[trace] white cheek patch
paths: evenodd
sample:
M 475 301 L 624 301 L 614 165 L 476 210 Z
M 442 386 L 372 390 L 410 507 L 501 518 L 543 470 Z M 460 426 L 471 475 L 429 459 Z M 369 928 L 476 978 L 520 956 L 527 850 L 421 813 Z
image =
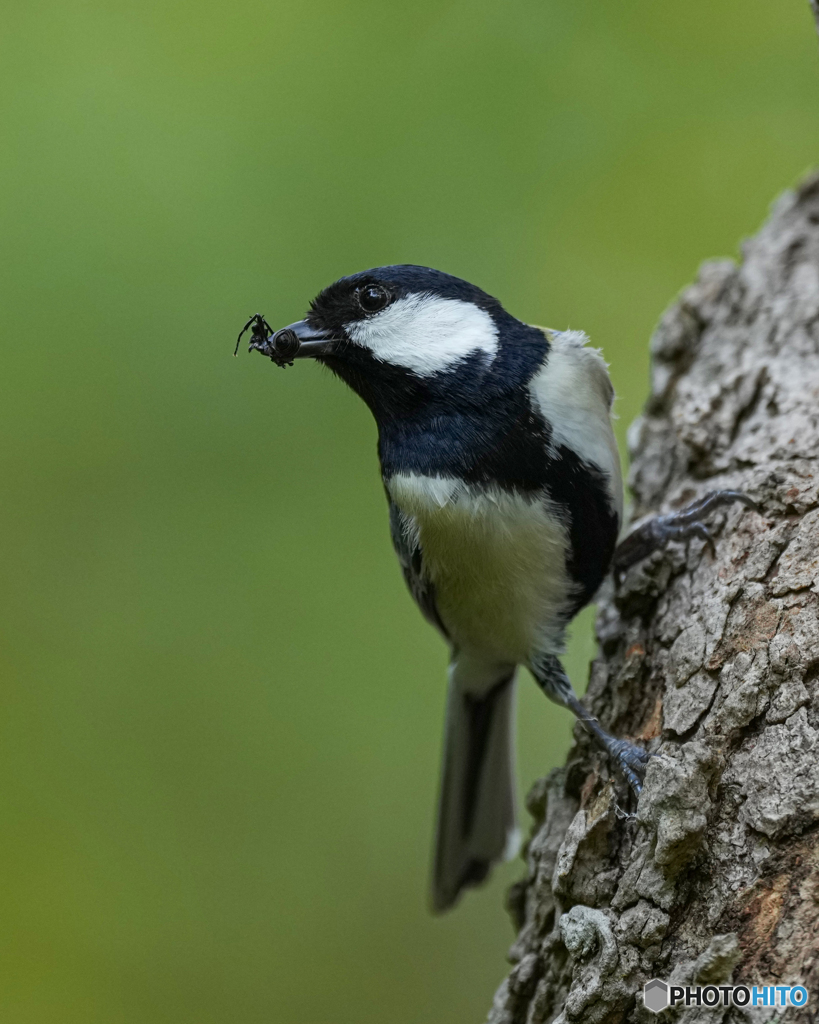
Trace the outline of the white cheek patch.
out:
M 484 353 L 489 362 L 498 352 L 498 332 L 491 315 L 471 303 L 425 294 L 413 294 L 397 300 L 376 316 L 347 325 L 345 329 L 354 342 L 369 349 L 377 359 L 409 369 L 420 375 L 428 375 L 449 369 L 459 360 L 476 351 Z

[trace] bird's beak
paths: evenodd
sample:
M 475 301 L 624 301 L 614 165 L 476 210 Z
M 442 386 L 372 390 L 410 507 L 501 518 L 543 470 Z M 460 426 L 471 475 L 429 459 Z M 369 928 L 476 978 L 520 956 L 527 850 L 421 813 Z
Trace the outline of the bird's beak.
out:
M 292 332 L 300 344 L 292 358 L 314 358 L 326 353 L 329 349 L 333 336 L 327 331 L 310 327 L 304 319 L 292 324 L 278 332 L 271 341 L 282 336 L 280 344 L 285 341 L 284 332 Z
M 311 327 L 304 319 L 291 324 L 264 340 L 260 337 L 252 340 L 249 349 L 256 349 L 281 366 L 301 358 L 316 358 L 328 353 L 334 336 L 324 330 Z

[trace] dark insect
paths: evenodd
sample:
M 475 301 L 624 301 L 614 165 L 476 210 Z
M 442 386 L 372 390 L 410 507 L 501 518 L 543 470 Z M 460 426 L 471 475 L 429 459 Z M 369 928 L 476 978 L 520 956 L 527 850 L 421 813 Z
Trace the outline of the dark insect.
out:
M 274 332 L 267 322 L 262 314 L 255 314 L 250 317 L 240 332 L 238 336 L 234 352 L 235 357 L 238 353 L 238 349 L 243 335 L 252 327 L 250 346 L 252 346 L 256 343 L 264 343 Z
M 262 314 L 256 314 L 250 317 L 239 333 L 234 352 L 234 356 L 238 355 L 238 350 L 242 337 L 250 329 L 251 335 L 249 346 L 249 351 L 256 350 L 267 356 L 280 367 L 292 365 L 292 360 L 301 344 L 294 331 L 284 329 L 275 333 Z

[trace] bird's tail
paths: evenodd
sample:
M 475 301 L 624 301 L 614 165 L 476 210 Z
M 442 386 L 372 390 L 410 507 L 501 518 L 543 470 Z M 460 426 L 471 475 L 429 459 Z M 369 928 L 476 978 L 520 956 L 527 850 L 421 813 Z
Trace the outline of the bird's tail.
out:
M 514 670 L 487 674 L 486 669 L 459 659 L 451 664 L 446 716 L 443 763 L 437 823 L 431 902 L 435 911 L 445 911 L 456 902 L 462 889 L 483 882 L 493 863 L 514 856 L 519 845 L 515 825 L 515 792 L 513 742 L 515 685 Z

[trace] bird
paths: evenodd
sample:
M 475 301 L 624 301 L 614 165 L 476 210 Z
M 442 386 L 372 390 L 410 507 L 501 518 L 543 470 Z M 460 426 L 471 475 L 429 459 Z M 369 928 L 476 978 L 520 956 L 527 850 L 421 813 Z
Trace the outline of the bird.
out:
M 609 734 L 578 698 L 561 662 L 569 623 L 593 599 L 611 567 L 623 518 L 623 488 L 619 455 L 612 424 L 614 393 L 606 362 L 582 331 L 548 329 L 517 320 L 496 298 L 463 279 L 423 266 L 394 264 L 342 277 L 314 297 L 305 318 L 274 333 L 260 313 L 248 320 L 254 331 L 249 346 L 283 366 L 308 357 L 324 365 L 360 396 L 372 412 L 378 429 L 378 451 L 392 543 L 409 591 L 425 619 L 442 635 L 450 655 L 431 891 L 432 909 L 439 912 L 454 906 L 464 890 L 484 882 L 494 864 L 515 855 L 519 842 L 515 810 L 514 711 L 517 672 L 526 667 L 546 696 L 573 712 L 593 735 L 637 795 L 650 754 L 642 747 Z M 667 515 L 630 544 L 620 571 L 671 536 L 709 536 L 692 505 L 679 522 Z

